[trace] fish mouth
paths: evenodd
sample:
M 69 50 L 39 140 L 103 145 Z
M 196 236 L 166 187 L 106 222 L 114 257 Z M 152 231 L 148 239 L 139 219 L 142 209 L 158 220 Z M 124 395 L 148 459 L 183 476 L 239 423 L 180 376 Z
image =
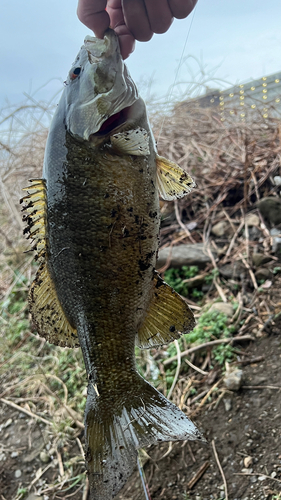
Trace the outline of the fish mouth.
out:
M 102 136 L 106 136 L 114 132 L 127 122 L 128 119 L 131 106 L 124 108 L 120 111 L 112 115 L 105 120 L 99 129 L 96 133 L 92 134 L 93 137 Z

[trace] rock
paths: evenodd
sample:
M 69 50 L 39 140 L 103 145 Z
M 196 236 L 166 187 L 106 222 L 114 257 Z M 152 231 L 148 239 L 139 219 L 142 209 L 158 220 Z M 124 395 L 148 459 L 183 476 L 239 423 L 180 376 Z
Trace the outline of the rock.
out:
M 260 228 L 257 226 L 251 226 L 253 227 L 249 227 L 248 230 L 249 240 L 254 241 L 259 241 L 262 235 L 261 232 Z
M 272 227 L 276 226 L 281 223 L 281 199 L 276 197 L 267 197 L 260 200 L 257 204 L 257 206 L 260 211 L 265 223 L 270 227 Z
M 227 236 L 228 236 L 233 234 L 233 230 L 232 227 L 227 221 L 223 220 L 214 225 L 211 230 L 212 234 L 213 234 L 218 237 Z
M 25 500 L 43 500 L 43 497 L 41 496 L 36 495 L 35 493 L 31 493 Z
M 18 457 L 19 453 L 16 451 L 15 451 L 11 453 L 11 458 L 14 458 Z
M 234 371 L 228 372 L 226 374 L 224 379 L 224 383 L 227 389 L 233 391 L 238 391 L 240 388 L 242 384 L 243 376 L 243 371 L 239 369 L 235 369 Z
M 260 375 L 254 375 L 250 380 L 251 385 L 260 385 L 268 383 L 268 378 L 266 376 Z
M 233 304 L 221 302 L 215 302 L 217 303 L 213 303 L 209 310 L 210 311 L 217 311 L 224 314 L 228 317 L 232 317 L 234 313 L 234 309 L 232 305 Z
M 253 458 L 250 456 L 248 456 L 244 458 L 244 465 L 247 470 L 253 462 Z
M 219 268 L 219 271 L 222 276 L 229 279 L 240 279 L 242 274 L 243 275 L 246 271 L 246 269 L 242 262 L 238 261 L 237 261 L 232 264 L 226 264 Z
M 232 406 L 232 400 L 229 398 L 224 398 L 223 400 L 225 408 L 225 409 L 227 412 L 231 410 Z
M 189 244 L 170 247 L 163 248 L 159 252 L 157 263 L 157 267 L 158 269 L 164 266 L 169 259 L 170 263 L 170 267 L 178 268 L 185 265 L 187 266 L 196 265 L 199 267 L 204 267 L 207 263 L 211 262 L 209 255 L 207 253 L 205 245 L 198 243 L 196 244 Z M 212 249 L 213 256 L 216 257 L 216 256 Z
M 267 268 L 262 268 L 262 267 L 256 270 L 258 271 L 255 272 L 255 276 L 257 280 L 266 280 L 272 278 L 272 272 Z
M 12 420 L 10 417 L 5 423 L 4 422 L 3 428 L 6 428 L 11 425 L 13 421 Z
M 17 478 L 21 477 L 22 473 L 21 470 L 17 469 L 15 472 L 15 478 Z
M 272 252 L 276 254 L 280 254 L 281 252 L 281 230 L 280 230 L 276 228 L 272 228 L 270 231 L 271 237 L 272 235 Z
M 259 267 L 271 261 L 273 259 L 269 256 L 265 255 L 262 253 L 253 253 L 252 256 L 252 260 L 253 264 L 255 267 Z
M 50 457 L 49 454 L 44 451 L 42 451 L 40 452 L 40 456 L 39 456 L 41 461 L 44 463 L 48 463 L 50 461 Z
M 259 216 L 253 213 L 250 213 L 246 215 L 245 219 L 245 223 L 250 227 L 259 226 L 260 222 L 260 220 Z
M 281 186 L 281 177 L 279 176 L 274 176 L 273 179 L 274 184 L 277 186 Z

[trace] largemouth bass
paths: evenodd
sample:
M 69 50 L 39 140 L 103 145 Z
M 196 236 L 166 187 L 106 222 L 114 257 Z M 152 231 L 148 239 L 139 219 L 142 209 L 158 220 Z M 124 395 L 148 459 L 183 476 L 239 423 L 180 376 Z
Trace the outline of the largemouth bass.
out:
M 203 439 L 196 427 L 181 411 L 141 377 L 136 370 L 134 349 L 136 344 L 143 349 L 166 344 L 191 330 L 194 325 L 193 314 L 178 294 L 162 280 L 155 270 L 160 219 L 159 197 L 169 200 L 184 196 L 195 185 L 190 176 L 174 163 L 158 156 L 148 121 L 145 107 L 121 57 L 117 37 L 110 29 L 102 40 L 87 37 L 69 73 L 65 88 L 52 122 L 47 143 L 42 178 L 32 180 L 24 198 L 28 237 L 33 238 L 40 266 L 29 293 L 30 310 L 39 334 L 58 346 L 81 347 L 88 378 L 88 391 L 85 415 L 85 456 L 92 497 L 97 500 L 108 500 L 117 494 L 132 472 L 136 464 L 138 448 L 160 441 Z

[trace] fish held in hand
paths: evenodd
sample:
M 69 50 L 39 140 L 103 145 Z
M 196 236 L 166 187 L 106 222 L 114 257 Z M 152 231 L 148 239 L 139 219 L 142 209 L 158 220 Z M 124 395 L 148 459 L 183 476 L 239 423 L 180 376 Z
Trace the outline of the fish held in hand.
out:
M 136 344 L 143 349 L 166 344 L 194 328 L 193 314 L 182 299 L 155 271 L 160 220 L 159 197 L 170 200 L 184 196 L 195 185 L 190 176 L 174 163 L 157 155 L 155 144 L 148 121 L 145 107 L 121 57 L 117 38 L 112 30 L 108 30 L 103 40 L 87 37 L 70 72 L 50 129 L 46 149 L 42 179 L 33 179 L 23 199 L 28 237 L 32 239 L 40 265 L 29 293 L 30 310 L 39 334 L 52 343 L 62 346 L 81 347 L 88 378 L 88 391 L 85 415 L 86 462 L 92 497 L 98 500 L 108 500 L 115 496 L 125 483 L 136 465 L 138 448 L 162 441 L 203 439 L 195 425 L 173 404 L 141 377 L 136 370 L 134 349 Z

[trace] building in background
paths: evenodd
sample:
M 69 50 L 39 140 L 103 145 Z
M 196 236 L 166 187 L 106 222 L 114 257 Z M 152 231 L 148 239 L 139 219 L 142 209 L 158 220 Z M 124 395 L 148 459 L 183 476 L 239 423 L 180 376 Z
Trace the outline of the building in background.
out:
M 217 115 L 223 121 L 233 118 L 241 121 L 245 121 L 257 117 L 266 119 L 273 118 L 281 119 L 281 72 L 275 74 L 263 77 L 244 84 L 237 85 L 224 90 L 211 90 L 202 96 L 180 104 L 188 107 L 195 104 L 200 108 L 213 109 Z

